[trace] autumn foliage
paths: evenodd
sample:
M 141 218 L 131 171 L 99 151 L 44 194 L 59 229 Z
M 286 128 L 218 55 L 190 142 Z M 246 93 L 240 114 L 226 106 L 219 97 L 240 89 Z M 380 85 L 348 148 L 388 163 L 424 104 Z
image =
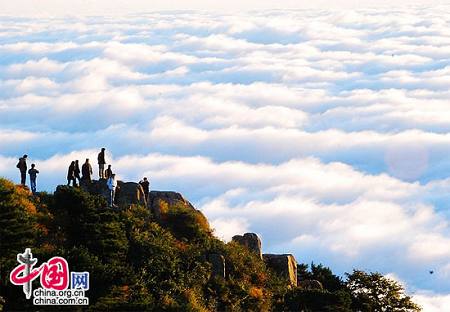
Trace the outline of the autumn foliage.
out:
M 401 286 L 379 275 L 374 276 L 358 271 L 349 276 L 347 282 L 336 276 L 328 268 L 313 265 L 309 271 L 305 265 L 298 265 L 299 279 L 315 279 L 323 285 L 323 289 L 288 288 L 283 280 L 270 270 L 258 256 L 235 242 L 225 243 L 215 238 L 205 217 L 197 211 L 183 206 L 160 203 L 162 216 L 156 218 L 147 208 L 139 206 L 126 207 L 116 210 L 109 209 L 104 197 L 92 195 L 74 187 L 59 186 L 53 194 L 42 193 L 36 196 L 31 195 L 29 191 L 4 179 L 0 179 L 0 237 L 1 247 L 0 262 L 1 274 L 0 297 L 0 310 L 55 311 L 75 311 L 76 307 L 33 306 L 30 300 L 26 301 L 21 288 L 10 284 L 8 274 L 17 265 L 16 254 L 30 247 L 40 263 L 54 256 L 61 256 L 67 259 L 71 271 L 90 271 L 90 288 L 87 293 L 90 303 L 88 310 L 99 311 L 333 311 L 418 311 L 418 307 L 403 292 Z M 214 273 L 207 257 L 211 254 L 220 254 L 226 263 L 226 276 L 221 276 Z M 386 309 L 386 304 L 396 304 L 396 310 Z M 371 295 L 374 290 L 384 302 Z M 381 281 L 383 287 L 374 289 Z

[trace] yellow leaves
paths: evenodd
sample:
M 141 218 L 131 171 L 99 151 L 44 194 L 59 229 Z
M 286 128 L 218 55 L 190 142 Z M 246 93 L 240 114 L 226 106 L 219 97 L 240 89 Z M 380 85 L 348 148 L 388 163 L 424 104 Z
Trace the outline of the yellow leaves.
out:
M 35 225 L 35 229 L 42 234 L 46 236 L 47 236 L 49 231 L 48 232 L 48 228 L 44 225 L 40 223 L 36 223 Z
M 0 190 L 3 196 L 1 197 L 6 205 L 19 207 L 25 212 L 31 215 L 37 215 L 37 210 L 35 205 L 32 201 L 32 195 L 28 188 L 24 187 L 25 186 L 19 185 L 15 186 L 12 182 L 2 178 L 0 178 Z
M 175 245 L 177 248 L 178 249 L 181 251 L 186 251 L 188 247 L 188 244 L 185 243 L 181 241 L 176 240 L 178 241 L 175 241 Z
M 198 211 L 196 211 L 195 214 L 195 220 L 196 222 L 199 226 L 201 228 L 205 231 L 207 232 L 211 232 L 210 226 L 208 221 L 206 217 L 201 213 Z
M 202 312 L 208 312 L 209 310 L 203 305 L 201 296 L 198 292 L 193 289 L 188 289 L 184 292 L 184 296 L 187 298 L 189 310 L 193 311 Z
M 264 292 L 262 288 L 255 287 L 251 287 L 249 290 L 249 294 L 252 298 L 259 299 L 263 299 L 264 297 Z
M 161 216 L 167 215 L 167 214 L 169 210 L 169 206 L 167 202 L 163 200 L 159 199 L 157 201 L 157 205 L 159 209 Z
M 163 306 L 168 307 L 176 306 L 176 300 L 168 295 L 163 295 L 161 299 L 161 302 Z
M 19 200 L 19 205 L 26 211 L 30 214 L 32 215 L 36 215 L 37 214 L 37 210 L 35 205 L 28 199 L 23 197 L 22 196 Z

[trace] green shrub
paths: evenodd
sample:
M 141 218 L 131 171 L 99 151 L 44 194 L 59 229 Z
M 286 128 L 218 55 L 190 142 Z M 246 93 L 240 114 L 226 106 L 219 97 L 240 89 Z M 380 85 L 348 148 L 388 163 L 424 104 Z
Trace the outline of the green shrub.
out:
M 200 212 L 189 207 L 186 207 L 181 204 L 179 204 L 170 207 L 166 215 L 165 220 L 163 223 L 166 226 L 171 230 L 178 239 L 196 240 L 197 239 L 205 239 L 205 236 L 211 236 L 211 230 L 208 222 L 205 216 Z

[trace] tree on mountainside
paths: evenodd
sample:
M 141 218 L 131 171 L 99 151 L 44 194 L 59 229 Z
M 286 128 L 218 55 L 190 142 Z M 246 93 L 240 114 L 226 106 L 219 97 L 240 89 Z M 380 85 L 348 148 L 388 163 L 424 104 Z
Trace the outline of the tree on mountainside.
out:
M 17 264 L 16 258 L 18 253 L 23 253 L 26 248 L 34 247 L 36 238 L 39 233 L 39 227 L 37 221 L 37 210 L 31 196 L 27 190 L 20 186 L 16 187 L 13 183 L 0 177 L 0 273 L 0 296 L 6 299 L 16 295 L 19 299 L 19 304 L 11 307 L 16 309 L 20 307 L 23 309 L 29 305 L 20 294 L 23 294 L 21 289 L 11 284 L 9 280 L 9 273 Z
M 375 312 L 412 312 L 421 311 L 420 307 L 412 301 L 411 297 L 405 295 L 403 287 L 397 282 L 384 276 L 379 273 L 367 273 L 359 270 L 355 270 L 350 274 L 347 273 L 347 285 L 354 299 L 353 302 L 353 309 L 360 311 Z
M 351 274 L 347 273 L 345 281 L 336 275 L 328 268 L 320 264 L 319 265 L 311 264 L 311 268 L 305 264 L 298 264 L 298 277 L 299 281 L 306 280 L 311 280 L 318 281 L 323 285 L 323 289 L 295 289 L 288 293 L 285 299 L 286 304 L 289 309 L 298 307 L 304 311 L 335 311 L 348 312 L 352 311 L 369 312 L 414 312 L 421 311 L 421 308 L 412 301 L 411 297 L 405 295 L 403 287 L 397 282 L 384 276 L 379 273 L 368 273 L 358 270 L 354 270 Z

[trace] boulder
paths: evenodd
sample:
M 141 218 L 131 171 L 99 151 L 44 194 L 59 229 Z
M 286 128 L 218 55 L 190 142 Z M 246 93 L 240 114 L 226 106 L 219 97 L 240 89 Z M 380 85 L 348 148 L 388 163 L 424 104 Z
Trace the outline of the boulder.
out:
M 273 270 L 276 273 L 283 278 L 285 278 L 288 283 L 292 286 L 297 286 L 297 263 L 293 255 L 289 254 L 275 255 L 277 254 L 263 254 L 263 258 L 267 266 Z
M 180 205 L 190 209 L 196 210 L 192 204 L 183 197 L 180 193 L 169 191 L 151 191 L 149 194 L 148 205 L 149 209 L 153 212 L 158 219 L 162 217 L 160 216 L 165 213 L 171 206 Z
M 128 206 L 132 204 L 138 204 L 147 207 L 147 203 L 142 186 L 138 183 L 132 182 L 126 182 L 118 181 L 118 189 L 116 193 L 116 203 L 120 206 Z
M 232 241 L 234 241 L 246 247 L 251 251 L 257 254 L 259 258 L 263 259 L 262 258 L 262 254 L 261 241 L 257 234 L 253 233 L 246 233 L 243 235 L 237 235 L 233 236 Z
M 91 182 L 83 180 L 80 183 L 80 188 L 89 193 L 95 195 L 100 195 L 104 197 L 105 197 L 108 201 L 110 192 L 106 184 L 106 180 L 102 179 L 103 180 L 92 180 Z
M 212 268 L 212 276 L 217 277 L 225 278 L 226 276 L 226 268 L 225 259 L 223 255 L 216 253 L 212 253 L 208 255 L 207 259 L 210 264 L 211 262 Z
M 147 202 L 142 188 L 139 183 L 118 181 L 118 188 L 116 192 L 115 200 L 116 204 L 122 207 L 127 207 L 131 205 L 136 204 L 147 206 Z M 107 200 L 109 200 L 110 192 L 107 186 L 105 178 L 100 180 L 93 180 L 90 182 L 85 181 L 81 181 L 80 187 L 91 194 L 99 195 L 103 196 Z
M 303 289 L 308 290 L 323 290 L 323 286 L 321 282 L 317 280 L 301 280 L 303 281 L 298 281 L 297 286 Z

